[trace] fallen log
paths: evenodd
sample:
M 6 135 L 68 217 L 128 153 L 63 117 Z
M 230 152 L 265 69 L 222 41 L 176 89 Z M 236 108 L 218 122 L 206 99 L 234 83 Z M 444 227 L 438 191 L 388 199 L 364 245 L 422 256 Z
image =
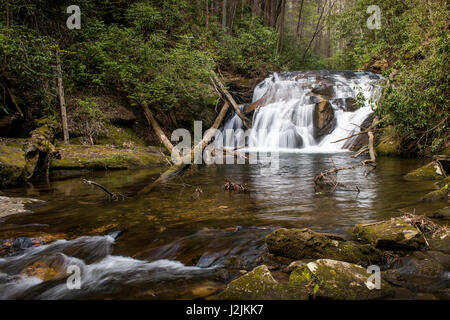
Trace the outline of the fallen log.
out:
M 222 96 L 224 100 L 228 102 L 233 108 L 236 114 L 239 116 L 243 123 L 245 128 L 249 128 L 250 126 L 250 120 L 243 114 L 238 105 L 231 95 L 220 80 L 215 74 L 211 79 L 212 82 Z
M 173 147 L 172 143 L 171 142 L 167 137 L 159 125 L 157 121 L 154 117 L 152 112 L 146 103 L 142 103 L 141 105 L 143 109 L 145 117 L 155 132 L 162 144 L 165 146 L 169 153 L 172 153 Z
M 179 174 L 183 171 L 187 169 L 191 164 L 195 162 L 194 160 L 196 154 L 202 155 L 204 148 L 209 144 L 223 120 L 227 112 L 229 107 L 229 102 L 225 101 L 223 106 L 210 129 L 208 129 L 203 138 L 190 152 L 182 157 L 175 159 L 175 164 L 167 170 L 156 180 L 151 184 L 139 191 L 138 195 L 143 195 L 151 192 L 158 185 L 167 181 L 173 177 Z

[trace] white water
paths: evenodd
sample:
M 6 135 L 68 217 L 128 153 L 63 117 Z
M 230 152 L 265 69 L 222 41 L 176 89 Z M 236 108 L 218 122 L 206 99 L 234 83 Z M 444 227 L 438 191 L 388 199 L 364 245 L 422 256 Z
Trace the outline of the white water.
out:
M 266 95 L 266 104 L 262 107 L 255 110 L 252 129 L 247 140 L 248 150 L 257 151 L 271 151 L 335 153 L 345 151 L 343 147 L 346 141 L 335 143 L 333 142 L 347 137 L 360 131 L 359 127 L 368 116 L 373 112 L 372 108 L 378 100 L 381 92 L 380 87 L 383 77 L 369 72 L 357 71 L 313 71 L 274 74 L 263 81 L 255 88 L 252 103 Z M 328 135 L 318 140 L 314 138 L 313 113 L 318 98 L 310 96 L 312 88 L 322 82 L 331 83 L 334 90 L 334 95 L 330 102 L 334 110 L 335 119 L 337 123 L 335 129 Z M 235 114 L 224 126 L 224 145 L 229 147 L 244 145 L 244 134 L 240 118 Z M 357 99 L 361 93 L 364 97 L 364 106 L 353 112 L 346 111 L 342 105 L 342 99 L 351 98 Z M 226 134 L 229 129 L 242 130 L 234 135 Z

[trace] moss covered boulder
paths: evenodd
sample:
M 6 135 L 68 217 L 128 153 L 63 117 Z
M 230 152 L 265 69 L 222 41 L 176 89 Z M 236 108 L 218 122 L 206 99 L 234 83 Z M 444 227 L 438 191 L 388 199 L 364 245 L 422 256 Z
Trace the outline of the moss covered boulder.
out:
M 327 259 L 320 259 L 313 262 L 310 262 L 295 270 L 291 273 L 289 283 L 293 287 L 301 287 L 308 288 L 310 297 L 315 299 L 352 300 L 366 300 L 386 298 L 392 296 L 394 292 L 391 286 L 381 278 L 380 288 L 376 288 L 376 282 L 369 278 L 372 274 L 368 273 L 367 269 L 355 264 L 339 261 Z
M 381 156 L 397 156 L 401 153 L 400 142 L 401 142 L 399 138 L 396 134 L 394 129 L 391 127 L 387 127 L 389 128 L 384 128 L 381 135 L 376 138 L 378 142 L 375 149 L 376 153 Z
M 382 262 L 382 257 L 381 252 L 370 245 L 356 243 L 351 241 L 347 241 L 341 237 L 337 235 L 315 232 L 309 229 L 286 229 L 282 228 L 274 231 L 265 238 L 266 243 L 270 252 L 274 254 L 292 259 L 315 259 L 326 258 L 367 265 Z
M 446 207 L 441 209 L 440 209 L 433 213 L 430 217 L 436 219 L 450 220 L 450 207 Z
M 421 199 L 423 202 L 427 202 L 444 201 L 448 199 L 449 192 L 450 188 L 450 184 L 446 184 L 438 190 L 435 190 L 428 193 Z
M 404 176 L 405 179 L 411 181 L 434 180 L 438 180 L 442 179 L 446 177 L 446 174 L 443 168 L 439 162 L 435 161 L 432 162 L 424 166 L 414 170 L 410 172 Z
M 353 231 L 354 237 L 359 241 L 371 244 L 380 249 L 397 250 L 418 250 L 425 246 L 425 241 L 420 231 L 416 228 L 405 217 L 400 217 L 398 218 L 393 218 L 389 220 L 376 223 L 356 225 Z
M 18 186 L 24 184 L 26 181 L 26 173 L 25 166 L 26 168 L 25 153 L 21 148 L 3 145 L 0 145 L 0 188 L 6 188 Z
M 53 159 L 51 163 L 51 170 L 58 170 L 85 169 L 96 170 L 119 169 L 144 168 L 162 164 L 164 160 L 163 155 L 157 152 L 152 148 L 139 147 L 129 148 L 120 148 L 102 145 L 89 146 L 75 145 L 58 146 L 61 157 L 60 159 Z
M 225 290 L 218 295 L 218 299 L 227 300 L 273 300 L 296 299 L 307 299 L 306 287 L 298 286 L 290 288 L 288 284 L 282 284 L 276 281 L 265 264 L 257 267 L 250 272 L 236 279 L 228 284 Z

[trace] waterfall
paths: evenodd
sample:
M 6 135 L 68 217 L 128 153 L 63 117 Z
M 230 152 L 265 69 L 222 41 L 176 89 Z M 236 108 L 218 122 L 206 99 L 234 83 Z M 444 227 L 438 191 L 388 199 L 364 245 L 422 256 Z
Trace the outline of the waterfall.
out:
M 250 150 L 275 150 L 293 152 L 332 152 L 345 151 L 344 146 L 347 141 L 333 142 L 347 137 L 360 131 L 360 126 L 370 115 L 381 94 L 381 84 L 385 79 L 381 76 L 370 72 L 360 71 L 303 71 L 305 72 L 274 73 L 256 86 L 254 91 L 252 103 L 257 103 L 260 99 L 260 106 L 254 111 L 251 131 L 245 140 L 244 136 L 243 125 L 239 117 L 235 115 L 224 124 L 224 145 L 228 147 L 238 146 L 243 144 L 244 139 Z M 325 128 L 318 128 L 317 108 L 321 101 L 325 104 L 328 100 L 328 117 L 323 122 Z M 318 133 L 318 129 L 325 131 L 325 135 Z M 230 130 L 239 130 L 233 135 Z

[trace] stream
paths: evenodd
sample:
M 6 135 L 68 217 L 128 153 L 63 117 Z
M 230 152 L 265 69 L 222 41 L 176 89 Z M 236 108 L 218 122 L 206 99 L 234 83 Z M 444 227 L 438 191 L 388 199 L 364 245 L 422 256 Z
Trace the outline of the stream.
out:
M 362 169 L 347 171 L 340 176 L 340 181 L 346 185 L 330 196 L 314 194 L 314 174 L 335 164 L 341 166 L 356 162 L 348 153 L 329 154 L 282 153 L 278 170 L 260 164 L 202 166 L 185 174 L 168 185 L 144 197 L 137 197 L 137 192 L 159 175 L 155 170 L 92 172 L 82 176 L 94 180 L 127 197 L 124 201 L 110 202 L 102 191 L 82 183 L 80 177 L 54 179 L 49 183 L 41 181 L 28 188 L 6 190 L 7 196 L 24 196 L 44 200 L 43 205 L 33 209 L 34 213 L 6 217 L 0 223 L 0 239 L 14 238 L 34 232 L 59 235 L 68 240 L 59 240 L 48 245 L 29 248 L 18 254 L 0 258 L 0 298 L 65 299 L 89 298 L 192 299 L 207 295 L 223 288 L 238 269 L 250 269 L 258 264 L 257 259 L 265 250 L 264 237 L 278 227 L 307 227 L 317 231 L 332 232 L 348 237 L 355 223 L 368 223 L 400 215 L 402 210 L 424 214 L 433 212 L 437 207 L 417 201 L 433 183 L 403 181 L 402 175 L 421 164 L 418 160 L 380 158 L 377 169 L 366 179 Z M 23 268 L 37 261 L 48 261 L 63 276 L 46 281 L 21 274 Z M 82 283 L 81 290 L 67 290 L 65 269 L 74 264 L 80 266 Z M 250 193 L 235 193 L 226 191 L 222 188 L 227 179 L 248 185 Z M 192 195 L 198 186 L 204 191 L 197 200 Z

